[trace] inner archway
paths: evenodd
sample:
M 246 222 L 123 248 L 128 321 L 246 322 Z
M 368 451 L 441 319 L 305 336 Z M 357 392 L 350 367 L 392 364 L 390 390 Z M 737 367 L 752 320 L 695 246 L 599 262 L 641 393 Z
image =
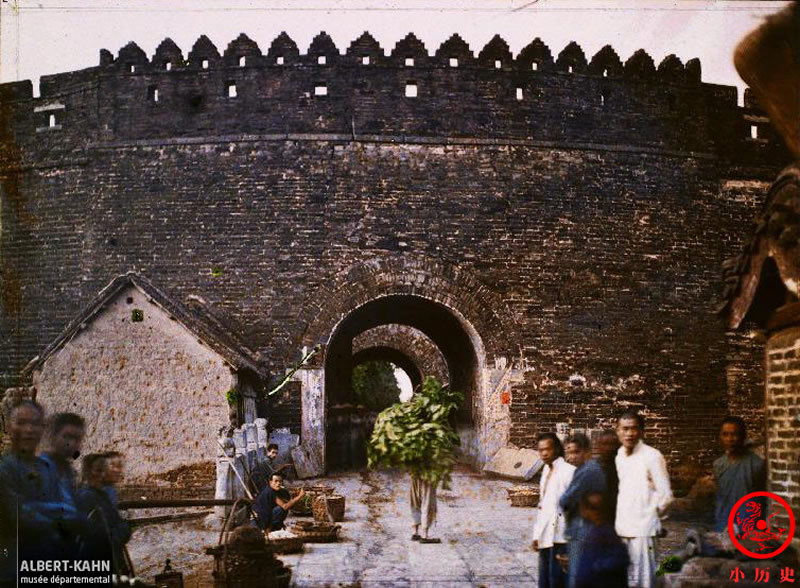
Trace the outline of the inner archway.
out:
M 360 306 L 347 315 L 335 328 L 328 343 L 324 367 L 325 379 L 324 384 L 327 413 L 326 426 L 326 460 L 328 469 L 350 469 L 362 467 L 361 459 L 343 457 L 343 455 L 361 455 L 360 451 L 342 452 L 343 445 L 365 444 L 375 415 L 361 414 L 354 401 L 351 379 L 352 369 L 366 358 L 390 361 L 403 368 L 412 379 L 416 376 L 420 382 L 426 374 L 419 373 L 419 366 L 412 362 L 407 370 L 409 358 L 388 347 L 372 347 L 353 353 L 355 339 L 366 331 L 385 325 L 401 325 L 419 331 L 433 344 L 445 363 L 450 385 L 464 393 L 464 400 L 455 418 L 462 438 L 474 438 L 473 426 L 477 416 L 476 398 L 480 398 L 479 357 L 482 347 L 479 337 L 469 323 L 454 310 L 440 303 L 421 296 L 403 294 L 379 297 Z

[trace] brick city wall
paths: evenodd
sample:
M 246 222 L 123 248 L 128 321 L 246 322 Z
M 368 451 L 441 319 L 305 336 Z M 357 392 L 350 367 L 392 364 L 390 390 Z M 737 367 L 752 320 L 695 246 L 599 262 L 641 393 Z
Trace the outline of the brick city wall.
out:
M 800 327 L 791 327 L 772 334 L 767 343 L 767 388 L 766 409 L 768 438 L 767 443 L 767 454 L 769 465 L 769 490 L 786 499 L 796 516 L 800 511 L 800 441 L 798 434 L 800 423 Z M 788 519 L 782 512 L 778 515 L 779 525 L 788 528 Z M 800 527 L 795 532 L 795 540 L 800 539 Z
M 244 36 L 234 41 L 222 55 L 202 37 L 186 58 L 171 42 L 162 43 L 152 61 L 131 44 L 115 58 L 103 51 L 99 67 L 41 78 L 41 97 L 33 98 L 29 81 L 0 85 L 1 256 L 0 371 L 7 385 L 115 275 L 136 270 L 179 300 L 198 294 L 262 356 L 274 374 L 295 362 L 314 317 L 330 311 L 331 300 L 358 286 L 361 296 L 380 281 L 375 260 L 402 267 L 413 260 L 429 284 L 461 282 L 445 299 L 475 326 L 489 361 L 502 356 L 524 368 L 524 380 L 511 390 L 511 442 L 530 447 L 536 434 L 563 422 L 591 429 L 609 422 L 622 406 L 642 407 L 649 418 L 647 436 L 675 462 L 689 455 L 709 459 L 718 421 L 728 410 L 732 373 L 759 373 L 763 344 L 743 335 L 728 335 L 710 310 L 720 291 L 720 263 L 743 240 L 760 203 L 744 184 L 772 179 L 786 156 L 747 95 L 745 107 L 737 107 L 735 89 L 700 82 L 700 64 L 668 58 L 657 68 L 643 51 L 623 63 L 610 48 L 588 60 L 574 43 L 555 57 L 537 41 L 513 59 L 502 41 L 495 39 L 476 57 L 455 38 L 431 55 L 409 36 L 388 57 L 364 36 L 342 56 L 324 35 L 317 38 L 305 56 L 283 35 L 265 55 Z M 739 378 L 736 407 L 756 426 L 764 398 L 758 375 Z M 296 433 L 300 411 L 291 398 L 274 400 Z M 331 285 L 350 274 L 364 279 L 334 292 Z M 492 300 L 491 313 L 471 311 L 478 299 Z M 417 98 L 403 96 L 409 82 L 417 85 Z

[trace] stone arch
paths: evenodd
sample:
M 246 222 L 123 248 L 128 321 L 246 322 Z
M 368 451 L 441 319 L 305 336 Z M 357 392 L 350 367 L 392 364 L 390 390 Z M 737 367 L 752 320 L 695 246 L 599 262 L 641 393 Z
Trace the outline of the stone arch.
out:
M 425 257 L 384 255 L 349 266 L 335 276 L 322 288 L 312 293 L 304 305 L 303 324 L 307 325 L 297 347 L 320 345 L 326 347 L 336 325 L 353 310 L 373 299 L 389 295 L 417 295 L 458 310 L 480 335 L 488 356 L 516 357 L 520 354 L 515 325 L 521 324 L 503 300 L 476 276 L 464 267 Z M 321 364 L 322 356 L 318 356 L 317 362 Z
M 390 362 L 404 371 L 409 377 L 414 389 L 422 383 L 422 373 L 416 362 L 404 352 L 392 347 L 382 346 L 374 346 L 365 348 L 353 353 L 352 360 L 353 367 L 372 361 L 383 361 Z
M 343 399 L 341 388 L 351 370 L 353 338 L 367 330 L 381 325 L 397 323 L 417 328 L 431 338 L 447 360 L 451 385 L 464 391 L 468 397 L 459 413 L 459 429 L 465 460 L 479 466 L 508 441 L 510 422 L 507 406 L 501 404 L 498 383 L 509 374 L 510 359 L 519 355 L 513 326 L 516 321 L 500 297 L 467 270 L 435 260 L 408 256 L 382 256 L 346 268 L 322 290 L 313 294 L 314 304 L 307 304 L 306 328 L 300 341 L 302 346 L 321 345 L 322 351 L 300 376 L 303 407 L 303 443 L 310 462 L 318 464 L 320 472 L 325 470 L 327 412 L 331 398 Z
M 356 337 L 353 342 L 353 358 L 354 364 L 358 363 L 357 358 L 372 349 L 389 349 L 399 353 L 411 363 L 409 367 L 418 376 L 419 384 L 428 374 L 433 376 L 443 383 L 449 383 L 449 375 L 445 361 L 436 345 L 423 332 L 408 326 L 396 324 L 390 324 L 377 327 L 369 330 Z M 413 382 L 412 372 L 407 369 L 405 365 L 397 364 L 410 376 Z

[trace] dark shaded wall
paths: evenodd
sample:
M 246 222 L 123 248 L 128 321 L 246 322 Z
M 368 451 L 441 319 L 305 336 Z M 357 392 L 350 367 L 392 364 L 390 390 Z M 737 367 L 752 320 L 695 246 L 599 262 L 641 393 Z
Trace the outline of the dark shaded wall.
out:
M 530 446 L 536 433 L 565 421 L 579 428 L 604 425 L 624 406 L 645 408 L 649 438 L 675 461 L 686 453 L 707 459 L 718 420 L 728 411 L 730 386 L 736 386 L 736 407 L 755 426 L 763 415 L 762 343 L 744 336 L 728 335 L 711 310 L 720 289 L 720 263 L 739 242 L 759 205 L 752 186 L 771 179 L 786 157 L 753 104 L 737 108 L 734 88 L 700 83 L 700 65 L 665 60 L 658 72 L 647 55 L 639 52 L 623 66 L 608 50 L 588 65 L 579 48 L 569 47 L 555 60 L 535 44 L 514 61 L 497 42 L 476 61 L 451 42 L 435 56 L 417 53 L 414 68 L 402 66 L 410 41 L 384 58 L 363 38 L 341 57 L 320 37 L 304 57 L 283 37 L 265 55 L 242 36 L 221 57 L 200 40 L 187 60 L 166 42 L 151 62 L 134 46 L 125 47 L 115 61 L 105 52 L 100 67 L 42 78 L 40 98 L 32 98 L 30 82 L 0 85 L 1 186 L 0 289 L 0 375 L 9 386 L 21 368 L 56 336 L 72 316 L 115 276 L 134 269 L 182 301 L 189 293 L 201 296 L 257 351 L 275 374 L 296 360 L 308 327 L 309 308 L 325 309 L 325 288 L 351 266 L 373 259 L 428 259 L 473 277 L 503 303 L 495 311 L 510 318 L 510 332 L 481 333 L 489 361 L 501 356 L 526 368 L 524 382 L 513 388 L 511 442 Z M 298 427 L 299 408 L 283 396 L 275 401 L 291 427 Z M 417 83 L 418 98 L 403 97 L 407 82 Z M 237 98 L 225 97 L 228 82 L 237 83 Z M 328 96 L 314 97 L 314 86 L 326 84 Z M 450 54 L 459 54 L 459 68 L 447 67 Z M 361 65 L 360 57 L 371 51 L 371 65 Z M 327 54 L 326 66 L 316 64 L 319 53 Z M 759 126 L 757 139 L 750 138 L 750 125 Z M 147 99 L 157 87 L 159 102 Z

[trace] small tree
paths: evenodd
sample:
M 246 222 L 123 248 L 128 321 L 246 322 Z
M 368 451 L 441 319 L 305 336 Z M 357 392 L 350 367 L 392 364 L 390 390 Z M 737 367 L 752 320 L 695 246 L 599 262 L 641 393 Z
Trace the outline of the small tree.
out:
M 445 388 L 432 376 L 427 376 L 419 391 L 408 402 L 397 404 L 383 411 L 378 415 L 367 450 L 369 469 L 380 465 L 405 469 L 414 476 L 432 484 L 442 483 L 445 488 L 449 486 L 451 472 L 455 462 L 454 450 L 461 443 L 449 420 L 451 414 L 463 399 L 462 393 Z

